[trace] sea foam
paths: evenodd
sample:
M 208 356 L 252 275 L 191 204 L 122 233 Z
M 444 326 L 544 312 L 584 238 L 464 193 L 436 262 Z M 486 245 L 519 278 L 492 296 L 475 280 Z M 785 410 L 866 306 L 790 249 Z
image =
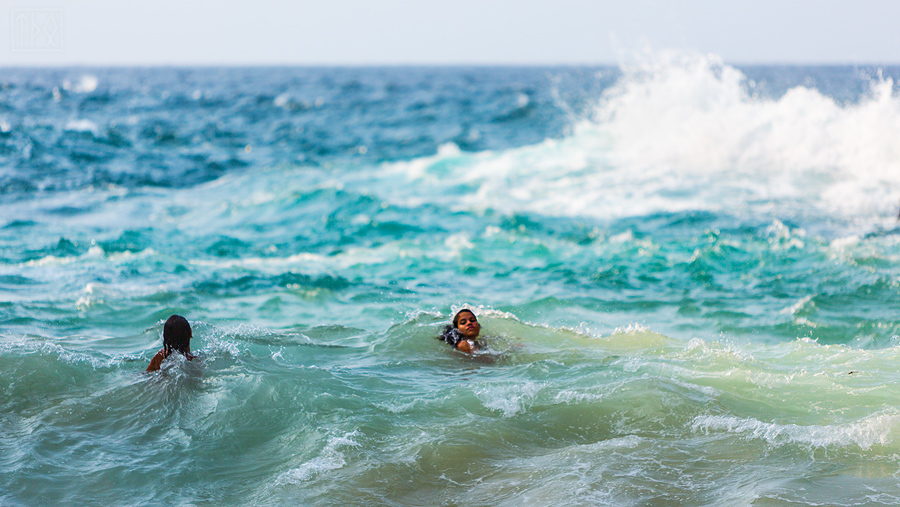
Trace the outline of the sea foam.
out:
M 788 444 L 799 444 L 814 447 L 840 447 L 855 445 L 864 450 L 876 445 L 887 445 L 893 441 L 893 435 L 900 424 L 900 413 L 891 410 L 874 414 L 855 422 L 830 425 L 814 425 L 782 424 L 765 422 L 752 418 L 742 418 L 731 416 L 697 416 L 692 423 L 692 428 L 696 431 L 713 432 L 720 431 L 736 434 L 748 439 L 762 439 L 775 448 Z
M 455 208 L 470 210 L 494 209 L 506 213 L 530 212 L 560 216 L 622 217 L 666 211 L 747 209 L 790 205 L 840 217 L 896 217 L 897 196 L 894 190 L 900 183 L 900 101 L 891 78 L 873 78 L 869 92 L 855 102 L 842 103 L 811 87 L 797 86 L 778 96 L 763 95 L 741 71 L 713 56 L 679 52 L 662 52 L 623 66 L 621 79 L 602 93 L 591 116 L 574 124 L 571 135 L 523 147 L 473 153 L 460 152 L 457 146 L 445 146 L 434 155 L 409 161 L 387 163 L 379 169 L 383 177 L 404 178 L 408 183 L 375 191 L 385 200 L 411 207 L 444 200 L 448 189 L 459 188 L 459 194 L 451 202 Z

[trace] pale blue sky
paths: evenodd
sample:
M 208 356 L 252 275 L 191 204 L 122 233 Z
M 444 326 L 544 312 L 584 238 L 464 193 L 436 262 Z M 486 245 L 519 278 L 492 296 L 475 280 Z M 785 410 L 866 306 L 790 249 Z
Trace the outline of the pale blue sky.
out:
M 154 65 L 287 64 L 292 65 L 479 64 L 616 64 L 623 49 L 679 49 L 716 54 L 729 63 L 855 63 L 900 64 L 900 0 L 694 0 L 676 1 L 630 0 L 608 1 L 564 0 L 456 0 L 452 2 L 400 0 L 345 0 L 309 1 L 261 0 L 242 2 L 227 0 L 74 0 L 68 1 L 0 0 L 0 26 L 7 27 L 8 37 L 0 39 L 0 65 Z

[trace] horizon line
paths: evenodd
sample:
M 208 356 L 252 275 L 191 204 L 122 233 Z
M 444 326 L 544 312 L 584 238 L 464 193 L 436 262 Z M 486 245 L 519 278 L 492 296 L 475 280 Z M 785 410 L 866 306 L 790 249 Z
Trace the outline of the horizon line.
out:
M 547 67 L 593 68 L 606 67 L 621 67 L 622 63 L 598 62 L 420 62 L 177 62 L 144 62 L 140 63 L 126 62 L 111 62 L 107 63 L 93 62 L 38 63 L 0 62 L 1 69 L 21 68 L 207 68 L 412 68 L 416 67 L 437 68 L 505 67 L 512 68 Z M 805 62 L 733 62 L 722 60 L 726 65 L 743 67 L 900 67 L 900 62 L 821 61 Z

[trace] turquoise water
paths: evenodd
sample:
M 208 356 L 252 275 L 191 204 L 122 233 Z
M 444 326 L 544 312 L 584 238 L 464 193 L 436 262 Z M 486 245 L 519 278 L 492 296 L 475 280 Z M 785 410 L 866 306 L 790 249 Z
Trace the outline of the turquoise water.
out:
M 708 56 L 662 53 L 611 68 L 170 69 L 6 69 L 0 77 L 0 359 L 0 505 L 896 505 L 900 500 L 900 317 L 900 226 L 900 103 L 897 67 L 731 67 Z M 184 314 L 193 325 L 195 362 L 173 357 L 158 374 L 142 372 L 161 345 L 162 324 L 171 313 Z M 433 339 L 461 306 L 476 310 L 488 347 L 473 358 Z

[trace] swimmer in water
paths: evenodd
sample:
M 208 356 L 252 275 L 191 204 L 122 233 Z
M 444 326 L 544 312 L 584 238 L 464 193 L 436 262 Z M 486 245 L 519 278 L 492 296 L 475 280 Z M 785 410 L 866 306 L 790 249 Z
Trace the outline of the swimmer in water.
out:
M 175 350 L 185 356 L 189 361 L 197 357 L 190 353 L 190 340 L 192 337 L 192 331 L 190 325 L 186 319 L 179 315 L 172 315 L 166 322 L 164 326 L 163 337 L 163 348 L 157 352 L 151 361 L 146 371 L 158 371 L 162 362 Z
M 456 349 L 468 353 L 472 353 L 482 348 L 477 340 L 480 330 L 480 326 L 474 313 L 468 309 L 461 309 L 455 315 L 451 326 L 447 326 L 442 334 L 439 338 L 455 347 Z

